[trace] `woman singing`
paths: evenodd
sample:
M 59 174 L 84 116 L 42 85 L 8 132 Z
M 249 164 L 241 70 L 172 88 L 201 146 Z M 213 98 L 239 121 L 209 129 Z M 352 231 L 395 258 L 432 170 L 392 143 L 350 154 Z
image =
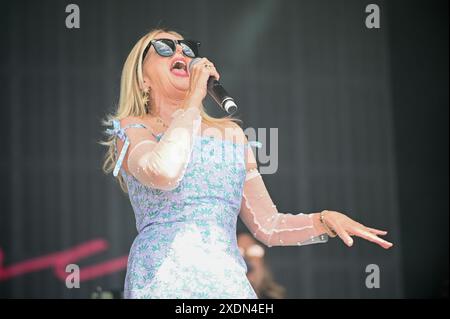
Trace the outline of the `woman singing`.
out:
M 103 170 L 107 173 L 113 172 L 123 190 L 128 193 L 135 215 L 138 234 L 130 250 L 124 289 L 124 298 L 258 298 L 246 277 L 246 266 L 237 245 L 236 228 L 238 214 L 256 239 L 268 246 L 302 245 L 324 242 L 337 235 L 348 247 L 353 245 L 352 235 L 374 242 L 384 248 L 389 248 L 393 245 L 377 236 L 387 232 L 364 226 L 339 212 L 326 210 L 310 214 L 280 213 L 272 201 L 257 167 L 253 151 L 242 129 L 232 117 L 214 118 L 206 114 L 202 104 L 207 92 L 207 80 L 211 75 L 218 80 L 220 76 L 213 63 L 204 57 L 189 70 L 189 62 L 198 55 L 199 42 L 186 40 L 177 32 L 158 29 L 150 32 L 139 40 L 129 54 L 123 68 L 118 111 L 104 123 L 114 126 L 106 131 L 111 137 L 104 143 L 108 148 Z

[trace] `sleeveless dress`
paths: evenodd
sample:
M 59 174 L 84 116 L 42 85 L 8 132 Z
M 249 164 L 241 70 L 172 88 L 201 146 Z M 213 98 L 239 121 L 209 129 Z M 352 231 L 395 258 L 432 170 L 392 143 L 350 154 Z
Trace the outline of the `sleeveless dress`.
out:
M 244 183 L 246 175 L 245 154 L 248 144 L 241 144 L 208 136 L 197 135 L 194 140 L 193 150 L 191 157 L 179 186 L 169 192 L 144 186 L 135 177 L 120 170 L 128 188 L 129 198 L 134 211 L 138 233 L 129 253 L 124 292 L 124 298 L 223 298 L 256 299 L 257 295 L 246 277 L 247 266 L 238 249 L 236 231 L 237 220 L 240 210 Z M 120 128 L 119 122 L 114 122 L 114 129 L 106 132 L 115 135 L 124 140 L 124 149 L 119 157 L 116 168 L 120 168 L 128 142 L 125 132 L 127 128 Z M 231 153 L 233 160 L 224 160 L 225 155 L 229 157 Z M 138 123 L 129 127 L 144 127 Z M 154 135 L 159 140 L 163 135 Z

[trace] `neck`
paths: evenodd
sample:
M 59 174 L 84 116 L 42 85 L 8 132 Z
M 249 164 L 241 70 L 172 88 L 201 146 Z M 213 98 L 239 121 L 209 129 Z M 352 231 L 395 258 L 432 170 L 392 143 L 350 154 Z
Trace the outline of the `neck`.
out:
M 159 117 L 168 125 L 171 121 L 171 115 L 177 110 L 182 107 L 184 101 L 184 97 L 180 96 L 173 97 L 169 97 L 155 94 L 152 98 L 152 102 L 151 116 Z

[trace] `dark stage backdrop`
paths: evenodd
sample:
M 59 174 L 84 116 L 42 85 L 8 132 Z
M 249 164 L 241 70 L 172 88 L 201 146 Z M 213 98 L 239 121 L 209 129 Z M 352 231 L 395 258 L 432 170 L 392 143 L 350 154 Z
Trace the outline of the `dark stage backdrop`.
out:
M 366 2 L 353 0 L 337 1 L 206 1 L 73 1 L 14 1 L 2 5 L 0 16 L 1 52 L 0 90 L 2 150 L 1 154 L 0 241 L 0 297 L 44 297 L 89 298 L 96 289 L 118 291 L 122 289 L 125 273 L 124 262 L 136 232 L 131 204 L 112 177 L 103 175 L 101 167 L 104 150 L 97 142 L 103 138 L 100 120 L 115 108 L 118 100 L 120 72 L 126 56 L 139 37 L 155 26 L 167 26 L 202 42 L 202 54 L 214 61 L 222 75 L 221 81 L 235 97 L 240 107 L 239 115 L 244 121 L 243 127 L 278 128 L 279 144 L 279 165 L 276 174 L 263 176 L 269 191 L 281 212 L 308 213 L 329 209 L 343 212 L 366 224 L 388 229 L 395 248 L 386 251 L 370 243 L 358 240 L 350 250 L 336 239 L 324 244 L 301 247 L 275 247 L 267 250 L 267 260 L 277 281 L 286 287 L 289 298 L 394 298 L 406 296 L 405 287 L 414 287 L 414 275 L 426 282 L 426 270 L 432 272 L 438 261 L 405 278 L 405 261 L 418 260 L 427 248 L 423 243 L 434 238 L 430 229 L 402 236 L 401 217 L 408 218 L 408 211 L 402 211 L 399 201 L 398 168 L 410 161 L 405 155 L 398 161 L 394 116 L 394 92 L 393 61 L 401 64 L 403 58 L 391 49 L 398 43 L 391 40 L 391 14 L 421 9 L 417 6 L 399 5 L 393 11 L 385 1 L 375 1 L 381 7 L 381 29 L 367 29 L 364 23 Z M 59 265 L 69 262 L 76 263 L 89 274 L 78 289 L 67 289 Z M 70 3 L 78 4 L 81 11 L 81 28 L 67 30 L 65 7 Z M 381 286 L 378 290 L 365 288 L 366 268 L 370 264 L 378 264 L 381 272 Z M 415 108 L 438 106 L 448 108 L 448 93 Z M 448 13 L 434 18 L 434 10 L 425 19 L 448 22 Z M 224 115 L 208 100 L 208 110 L 215 116 Z M 439 205 L 447 209 L 441 217 L 448 220 L 448 199 Z M 443 259 L 448 269 L 448 253 L 430 256 Z M 433 215 L 434 207 L 428 207 L 429 218 L 440 219 Z M 401 81 L 408 81 L 400 67 Z M 448 53 L 448 43 L 444 42 L 444 54 Z M 443 186 L 448 188 L 448 171 Z M 444 278 L 438 275 L 434 282 L 441 282 Z M 419 88 L 410 94 L 421 95 Z M 239 222 L 239 232 L 246 228 Z M 404 260 L 405 255 L 418 257 Z

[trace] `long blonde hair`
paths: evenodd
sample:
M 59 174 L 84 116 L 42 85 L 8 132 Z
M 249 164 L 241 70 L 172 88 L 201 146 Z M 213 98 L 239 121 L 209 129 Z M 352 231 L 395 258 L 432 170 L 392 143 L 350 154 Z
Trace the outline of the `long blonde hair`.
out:
M 102 120 L 102 125 L 107 126 L 111 126 L 113 120 L 120 120 L 130 116 L 139 117 L 145 116 L 149 110 L 147 106 L 148 100 L 148 94 L 144 94 L 142 90 L 143 84 L 142 57 L 143 52 L 151 40 L 152 40 L 159 34 L 165 32 L 183 38 L 179 33 L 174 31 L 163 28 L 158 28 L 152 30 L 138 40 L 127 57 L 122 72 L 120 90 L 120 95 L 118 107 L 115 113 L 106 115 L 106 119 Z M 116 163 L 118 154 L 115 151 L 115 136 L 109 136 L 103 141 L 99 141 L 99 144 L 103 145 L 107 148 L 102 168 L 104 173 L 108 174 L 112 172 Z M 200 112 L 203 122 L 211 126 L 218 127 L 226 127 L 232 122 L 241 122 L 241 120 L 230 115 L 222 118 L 215 118 L 208 115 L 202 105 Z M 126 183 L 120 173 L 116 177 L 122 190 L 126 193 L 128 192 Z

